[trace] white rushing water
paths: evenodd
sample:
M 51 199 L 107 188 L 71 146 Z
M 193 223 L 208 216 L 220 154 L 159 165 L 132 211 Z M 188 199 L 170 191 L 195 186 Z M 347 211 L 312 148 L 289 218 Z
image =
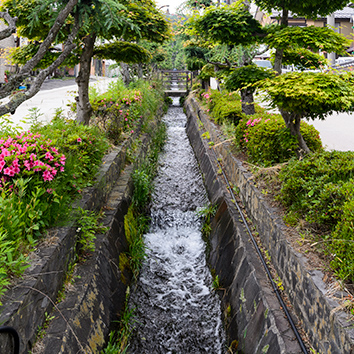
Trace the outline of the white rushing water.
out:
M 202 225 L 196 211 L 207 205 L 208 201 L 196 160 L 185 131 L 186 117 L 181 107 L 171 107 L 164 118 L 168 128 L 168 139 L 159 160 L 158 174 L 156 178 L 151 211 L 151 225 L 150 232 L 144 236 L 147 249 L 147 257 L 136 285 L 131 288 L 130 308 L 135 308 L 135 328 L 132 340 L 128 349 L 129 353 L 149 354 L 162 353 L 225 353 L 224 332 L 221 319 L 220 302 L 212 287 L 212 279 L 205 258 L 205 246 L 200 229 Z

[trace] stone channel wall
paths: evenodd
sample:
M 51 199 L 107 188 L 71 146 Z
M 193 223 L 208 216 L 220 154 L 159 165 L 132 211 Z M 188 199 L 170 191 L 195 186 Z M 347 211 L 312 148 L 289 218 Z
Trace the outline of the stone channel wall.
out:
M 306 257 L 296 252 L 290 245 L 285 236 L 285 225 L 274 209 L 269 206 L 252 182 L 252 175 L 245 170 L 240 162 L 230 152 L 232 147 L 224 139 L 217 127 L 200 108 L 194 97 L 190 96 L 185 105 L 188 118 L 188 133 L 206 179 L 206 184 L 213 202 L 217 202 L 219 206 L 214 222 L 211 243 L 210 261 L 225 288 L 224 302 L 231 305 L 231 315 L 229 331 L 232 340 L 236 332 L 240 348 L 246 353 L 260 353 L 268 347 L 268 353 L 289 353 L 298 352 L 299 348 L 294 347 L 293 335 L 288 329 L 286 320 L 281 315 L 279 305 L 266 284 L 265 275 L 260 266 L 249 239 L 238 219 L 227 192 L 221 195 L 221 183 L 215 170 L 215 159 L 207 142 L 201 135 L 208 131 L 217 157 L 222 159 L 223 167 L 231 183 L 239 189 L 239 197 L 258 232 L 263 246 L 271 258 L 272 265 L 280 277 L 288 297 L 301 324 L 306 333 L 311 344 L 318 353 L 339 354 L 354 353 L 354 329 L 346 314 L 339 309 L 339 299 L 346 295 L 338 291 L 336 297 L 327 295 L 329 288 L 322 280 L 323 272 L 308 268 Z
M 97 353 L 103 346 L 110 330 L 111 321 L 116 319 L 125 301 L 125 292 L 131 276 L 128 271 L 124 271 L 123 277 L 119 268 L 119 253 L 129 250 L 124 231 L 124 216 L 130 204 L 131 188 L 131 172 L 144 156 L 151 140 L 151 136 L 147 134 L 141 136 L 137 134 L 106 156 L 97 175 L 95 185 L 83 191 L 81 200 L 77 203 L 81 208 L 96 211 L 104 207 L 105 213 L 104 224 L 109 230 L 103 235 L 97 235 L 95 252 L 86 262 L 76 267 L 74 275 L 75 282 L 67 291 L 65 299 L 53 308 L 59 292 L 63 287 L 66 274 L 75 257 L 77 234 L 73 225 L 49 230 L 48 236 L 31 256 L 31 265 L 20 280 L 6 292 L 2 299 L 3 304 L 0 308 L 0 324 L 13 327 L 18 331 L 20 338 L 20 353 L 27 353 L 32 349 L 38 330 L 43 327 L 46 318 L 51 317 L 51 322 L 38 352 L 51 354 L 60 353 Z M 141 142 L 136 153 L 137 158 L 134 164 L 125 167 L 127 150 L 132 144 L 135 138 Z M 0 334 L 0 353 L 13 354 L 12 342 L 7 335 Z M 150 130 L 154 132 L 157 122 L 150 122 Z M 162 115 L 162 109 L 157 116 Z

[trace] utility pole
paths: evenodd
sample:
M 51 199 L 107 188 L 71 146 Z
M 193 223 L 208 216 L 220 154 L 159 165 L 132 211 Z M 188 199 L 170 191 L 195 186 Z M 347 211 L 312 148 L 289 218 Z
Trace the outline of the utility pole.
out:
M 335 20 L 334 13 L 331 13 L 333 14 L 327 16 L 327 26 L 332 28 L 333 32 L 335 29 Z M 331 65 L 333 65 L 335 64 L 336 54 L 334 53 L 328 53 L 328 58 L 330 62 Z

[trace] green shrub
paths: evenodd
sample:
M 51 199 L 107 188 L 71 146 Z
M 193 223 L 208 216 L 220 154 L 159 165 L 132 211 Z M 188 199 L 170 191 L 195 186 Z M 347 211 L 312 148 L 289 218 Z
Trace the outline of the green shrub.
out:
M 204 65 L 201 70 L 200 73 L 197 78 L 201 80 L 208 80 L 212 77 L 215 77 L 215 74 L 214 65 L 209 63 L 205 65 Z
M 235 143 L 240 147 L 246 151 L 251 162 L 266 166 L 287 161 L 296 155 L 295 151 L 297 147 L 297 141 L 295 137 L 291 135 L 289 130 L 285 126 L 284 120 L 280 115 L 276 115 L 265 113 L 256 113 L 255 115 L 244 117 L 239 123 L 236 129 Z M 314 151 L 321 151 L 322 145 L 317 130 L 302 120 L 300 130 L 303 135 L 305 140 L 310 148 Z
M 224 122 L 234 123 L 235 127 L 244 116 L 241 105 L 240 99 L 232 97 L 237 95 L 235 94 L 228 97 L 223 96 L 219 98 L 215 103 L 213 107 L 211 115 L 214 119 L 216 123 L 221 124 Z
M 329 252 L 333 255 L 333 260 L 331 261 L 331 265 L 339 277 L 352 285 L 354 282 L 354 224 L 354 181 L 352 181 L 343 188 L 347 190 L 346 201 L 343 206 L 343 211 L 341 221 L 337 224 L 335 229 L 331 236 L 331 242 L 328 247 Z
M 106 132 L 106 136 L 115 144 L 119 143 L 127 137 L 134 133 L 144 120 L 155 114 L 164 96 L 163 88 L 158 82 L 148 82 L 140 80 L 133 82 L 127 89 L 119 79 L 110 83 L 108 91 L 100 95 L 95 89 L 90 92 L 90 100 L 93 110 L 92 123 L 96 125 Z
M 354 152 L 328 151 L 324 151 L 307 156 L 302 160 L 293 159 L 280 172 L 279 177 L 282 182 L 281 199 L 291 210 L 300 212 L 306 220 L 326 225 L 333 227 L 341 219 L 343 204 L 347 199 L 347 187 L 346 183 L 351 181 L 354 176 Z

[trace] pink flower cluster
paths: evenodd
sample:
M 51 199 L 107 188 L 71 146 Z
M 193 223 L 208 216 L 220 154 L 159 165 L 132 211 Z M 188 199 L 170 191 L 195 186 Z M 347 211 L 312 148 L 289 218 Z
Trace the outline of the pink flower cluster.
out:
M 255 120 L 249 119 L 248 122 L 246 123 L 247 125 L 248 126 L 254 126 L 260 122 L 261 122 L 262 118 L 257 118 L 259 119 L 253 119 Z
M 262 118 L 256 118 L 254 119 L 249 119 L 246 124 L 249 128 L 250 125 L 252 127 L 256 125 L 262 121 Z M 249 139 L 248 141 L 248 132 L 247 132 L 242 136 L 245 138 L 243 138 L 246 143 L 248 143 Z M 269 119 L 266 121 L 267 122 Z
M 9 136 L 5 138 L 0 138 L 0 176 L 5 181 L 15 177 L 31 176 L 37 173 L 41 174 L 44 181 L 52 181 L 59 171 L 63 173 L 66 159 L 65 155 L 59 153 L 58 149 L 52 146 L 52 140 L 46 140 L 39 134 L 34 134 L 29 131 L 14 137 Z
M 142 98 L 142 94 L 139 90 L 135 91 L 134 92 L 133 98 L 128 98 L 126 97 L 122 98 L 122 102 L 126 105 L 128 105 L 128 106 L 135 102 L 140 102 L 141 104 Z

